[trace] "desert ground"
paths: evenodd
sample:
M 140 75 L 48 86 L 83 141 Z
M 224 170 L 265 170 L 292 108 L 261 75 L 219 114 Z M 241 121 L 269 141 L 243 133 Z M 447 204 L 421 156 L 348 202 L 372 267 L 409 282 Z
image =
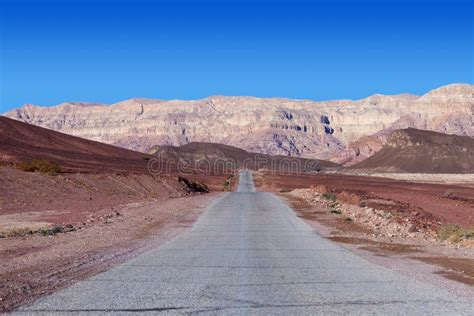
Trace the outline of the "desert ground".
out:
M 308 210 L 294 205 L 298 215 L 276 195 L 266 192 L 256 192 L 252 174 L 249 170 L 241 172 L 237 192 L 226 193 L 214 200 L 191 229 L 161 247 L 156 247 L 105 272 L 79 282 L 62 291 L 16 309 L 14 314 L 87 312 L 92 313 L 234 313 L 249 312 L 270 314 L 279 312 L 292 313 L 332 313 L 336 312 L 355 313 L 365 312 L 378 313 L 421 313 L 429 311 L 445 314 L 451 313 L 468 314 L 473 308 L 472 298 L 474 294 L 471 286 L 446 272 L 441 285 L 435 273 L 433 278 L 428 278 L 424 262 L 415 266 L 410 261 L 408 269 L 398 255 L 420 252 L 419 246 L 374 242 L 369 244 L 368 249 L 384 258 L 380 261 L 337 243 L 348 241 L 341 236 L 324 236 L 318 226 L 329 212 L 322 205 L 308 216 Z M 470 259 L 458 259 L 457 264 L 466 268 Z M 423 262 L 436 260 L 426 256 Z M 258 175 L 262 184 L 266 176 Z
M 170 242 L 190 230 L 203 213 L 209 213 L 212 204 L 223 198 L 223 187 L 211 194 L 175 190 L 173 195 L 152 195 L 153 191 L 139 175 L 68 174 L 48 175 L 26 172 L 5 166 L 1 170 L 4 185 L 15 183 L 10 192 L 24 192 L 30 183 L 37 183 L 36 190 L 30 190 L 29 199 L 15 195 L 4 195 L 3 202 L 8 198 L 12 202 L 8 208 L 2 209 L 2 229 L 8 233 L 0 241 L 3 260 L 1 274 L 2 282 L 1 295 L 3 312 L 33 302 L 123 263 L 166 246 Z M 336 174 L 277 174 L 268 170 L 253 171 L 253 179 L 257 191 L 274 193 L 316 232 L 324 238 L 339 245 L 372 264 L 393 270 L 399 274 L 464 297 L 472 297 L 474 256 L 472 240 L 461 237 L 462 240 L 450 240 L 453 236 L 448 236 L 442 241 L 437 234 L 445 225 L 454 224 L 466 229 L 472 227 L 473 191 L 468 187 L 456 185 L 417 183 L 383 178 Z M 13 201 L 20 201 L 41 211 L 25 213 L 25 207 Z M 59 198 L 57 202 L 45 199 L 52 188 Z M 61 226 L 65 231 L 53 233 L 42 229 Z M 241 183 L 234 178 L 230 191 L 235 191 Z M 440 212 L 433 205 L 440 205 L 451 212 Z M 75 197 L 72 203 L 65 203 L 66 195 Z M 334 193 L 334 199 L 325 197 L 328 192 Z M 214 208 L 213 217 L 220 212 Z M 211 179 L 210 183 L 217 183 L 217 179 Z M 116 188 L 111 183 L 121 183 Z M 106 187 L 108 194 L 103 194 Z

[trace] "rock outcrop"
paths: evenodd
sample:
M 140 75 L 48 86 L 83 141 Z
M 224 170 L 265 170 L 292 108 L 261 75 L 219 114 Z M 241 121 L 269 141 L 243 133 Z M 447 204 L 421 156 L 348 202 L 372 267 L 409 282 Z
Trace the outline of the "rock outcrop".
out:
M 193 101 L 171 100 L 133 99 L 110 105 L 81 103 L 65 103 L 52 107 L 27 105 L 4 114 L 11 118 L 77 136 L 145 152 L 155 145 L 181 145 L 193 142 L 208 142 L 232 145 L 249 151 L 277 155 L 287 155 L 310 158 L 327 159 L 349 163 L 355 158 L 355 162 L 377 150 L 377 145 L 373 145 L 374 150 L 365 148 L 363 143 L 353 143 L 373 134 L 377 138 L 388 131 L 410 127 L 466 136 L 474 137 L 474 85 L 455 84 L 436 89 L 420 97 L 406 94 L 393 96 L 375 95 L 358 101 L 346 100 L 318 102 L 307 100 L 295 100 L 276 98 L 234 97 L 216 96 Z

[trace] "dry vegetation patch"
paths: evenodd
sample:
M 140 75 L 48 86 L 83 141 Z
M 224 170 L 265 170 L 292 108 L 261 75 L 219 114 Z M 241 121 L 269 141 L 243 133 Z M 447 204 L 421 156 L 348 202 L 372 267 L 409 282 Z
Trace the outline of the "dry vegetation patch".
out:
M 0 238 L 6 238 L 23 237 L 35 234 L 39 234 L 45 236 L 52 236 L 61 233 L 66 233 L 71 232 L 77 230 L 74 226 L 69 224 L 65 225 L 57 224 L 59 225 L 51 225 L 50 223 L 34 222 L 29 223 L 18 223 L 16 224 L 8 223 L 8 226 L 4 225 L 0 225 Z
M 226 192 L 232 191 L 236 188 L 237 184 L 237 182 L 235 174 L 231 174 L 224 180 L 223 187 L 223 191 L 228 191 Z
M 27 172 L 38 172 L 53 175 L 57 174 L 61 172 L 61 168 L 58 163 L 50 160 L 44 159 L 34 159 L 32 160 L 24 160 L 17 164 L 16 163 L 16 167 L 20 170 Z
M 474 239 L 474 227 L 470 228 L 463 228 L 457 225 L 453 224 L 443 224 L 439 229 L 437 233 L 438 237 L 440 241 L 448 241 L 454 243 L 458 243 L 466 239 Z

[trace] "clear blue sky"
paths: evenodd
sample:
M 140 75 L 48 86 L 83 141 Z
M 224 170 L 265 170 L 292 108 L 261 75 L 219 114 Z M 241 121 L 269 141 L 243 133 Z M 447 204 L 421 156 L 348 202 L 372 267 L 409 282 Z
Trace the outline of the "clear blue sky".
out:
M 473 83 L 473 1 L 400 0 L 356 1 L 263 1 L 111 1 L 52 1 L 0 0 L 0 113 L 26 103 L 51 105 L 66 101 L 85 101 L 110 103 L 134 97 L 195 99 L 213 95 L 248 95 L 314 99 L 361 98 L 377 92 L 389 94 L 407 92 L 421 94 L 432 88 L 455 82 Z

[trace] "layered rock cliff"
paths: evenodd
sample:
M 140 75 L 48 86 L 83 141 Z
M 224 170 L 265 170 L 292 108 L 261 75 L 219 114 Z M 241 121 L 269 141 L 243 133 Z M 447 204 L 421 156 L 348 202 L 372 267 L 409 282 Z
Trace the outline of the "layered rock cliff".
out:
M 65 133 L 145 152 L 155 145 L 181 145 L 193 142 L 210 142 L 231 145 L 253 152 L 335 160 L 339 162 L 350 162 L 365 145 L 362 137 L 382 135 L 391 130 L 410 127 L 474 137 L 474 85 L 455 84 L 433 90 L 421 97 L 406 94 L 393 96 L 375 95 L 357 101 L 345 100 L 318 102 L 307 100 L 295 100 L 276 98 L 235 97 L 215 96 L 204 99 L 191 101 L 175 100 L 132 99 L 110 105 L 81 103 L 65 103 L 51 107 L 42 107 L 29 104 L 6 113 L 8 117 Z

